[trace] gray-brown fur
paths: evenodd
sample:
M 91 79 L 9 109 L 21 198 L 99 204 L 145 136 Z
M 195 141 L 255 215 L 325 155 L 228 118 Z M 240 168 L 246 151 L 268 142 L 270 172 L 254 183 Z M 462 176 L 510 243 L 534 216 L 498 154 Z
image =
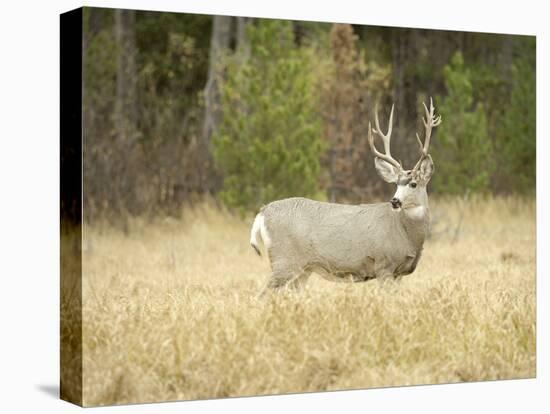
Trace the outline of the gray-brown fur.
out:
M 295 287 L 305 282 L 312 271 L 332 280 L 348 280 L 356 282 L 378 278 L 399 277 L 413 272 L 419 260 L 428 228 L 429 215 L 420 220 L 408 218 L 405 210 L 394 211 L 390 203 L 358 205 L 346 205 L 320 202 L 302 198 L 291 198 L 274 202 L 266 206 L 262 212 L 271 243 L 267 250 L 272 269 L 272 274 L 267 287 L 276 289 L 285 286 Z
M 387 134 L 382 134 L 376 115 L 376 129 L 369 128 L 369 143 L 374 154 L 376 170 L 384 180 L 397 186 L 396 192 L 390 203 L 348 205 L 315 201 L 304 198 L 292 198 L 275 201 L 262 208 L 256 217 L 251 232 L 251 244 L 259 254 L 258 238 L 263 239 L 273 271 L 263 292 L 284 287 L 296 288 L 305 283 L 313 271 L 330 280 L 360 282 L 375 279 L 383 280 L 394 279 L 414 272 L 422 254 L 423 246 L 429 227 L 430 217 L 426 187 L 434 171 L 433 161 L 428 153 L 431 129 L 440 124 L 441 118 L 434 115 L 433 103 L 430 102 L 430 111 L 425 105 L 426 117 L 424 123 L 426 130 L 424 144 L 418 139 L 421 149 L 421 158 L 412 170 L 405 170 L 390 154 L 391 125 L 393 114 L 393 107 Z M 381 153 L 376 150 L 371 132 L 375 132 L 384 142 L 385 153 Z

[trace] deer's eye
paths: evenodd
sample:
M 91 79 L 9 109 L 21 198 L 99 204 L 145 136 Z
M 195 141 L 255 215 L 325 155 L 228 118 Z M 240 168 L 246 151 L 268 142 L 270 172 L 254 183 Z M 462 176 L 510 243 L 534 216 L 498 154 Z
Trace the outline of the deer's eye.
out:
M 417 183 L 413 182 L 412 182 L 409 184 L 411 188 L 415 188 L 417 187 Z

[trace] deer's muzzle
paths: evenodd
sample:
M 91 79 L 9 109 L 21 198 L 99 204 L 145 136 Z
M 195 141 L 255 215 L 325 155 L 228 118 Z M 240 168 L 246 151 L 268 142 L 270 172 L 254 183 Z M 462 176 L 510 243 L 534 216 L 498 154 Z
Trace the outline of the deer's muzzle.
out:
M 398 198 L 395 197 L 390 200 L 390 204 L 391 203 L 393 209 L 397 209 L 401 207 L 402 203 L 401 202 Z

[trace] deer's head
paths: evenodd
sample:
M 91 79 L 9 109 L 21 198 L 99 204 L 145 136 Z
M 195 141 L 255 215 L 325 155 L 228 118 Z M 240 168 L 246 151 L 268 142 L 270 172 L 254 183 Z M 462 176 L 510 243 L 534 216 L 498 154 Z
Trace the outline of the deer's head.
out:
M 430 97 L 430 109 L 424 104 L 426 118 L 423 121 L 425 128 L 424 142 L 422 142 L 417 132 L 416 137 L 420 147 L 420 158 L 413 168 L 409 170 L 405 170 L 400 162 L 393 158 L 390 150 L 393 116 L 393 105 L 390 113 L 388 130 L 386 134 L 381 132 L 377 111 L 375 111 L 375 128 L 371 128 L 370 121 L 368 128 L 368 138 L 370 147 L 375 157 L 375 167 L 380 176 L 387 182 L 397 184 L 397 190 L 390 202 L 394 210 L 409 209 L 421 206 L 427 206 L 427 194 L 426 187 L 434 171 L 434 165 L 431 157 L 428 153 L 432 129 L 441 123 L 441 116 L 435 116 L 433 103 Z M 373 133 L 383 140 L 384 153 L 379 152 L 375 147 Z

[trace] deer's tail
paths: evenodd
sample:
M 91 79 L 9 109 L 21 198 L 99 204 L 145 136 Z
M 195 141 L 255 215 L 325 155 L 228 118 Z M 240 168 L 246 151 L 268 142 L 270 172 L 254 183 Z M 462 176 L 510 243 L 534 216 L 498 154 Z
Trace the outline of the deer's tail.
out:
M 250 242 L 251 245 L 259 256 L 261 256 L 261 252 L 259 248 L 258 239 L 264 241 L 262 237 L 262 233 L 265 233 L 264 214 L 261 212 L 256 215 L 256 216 L 251 229 Z

